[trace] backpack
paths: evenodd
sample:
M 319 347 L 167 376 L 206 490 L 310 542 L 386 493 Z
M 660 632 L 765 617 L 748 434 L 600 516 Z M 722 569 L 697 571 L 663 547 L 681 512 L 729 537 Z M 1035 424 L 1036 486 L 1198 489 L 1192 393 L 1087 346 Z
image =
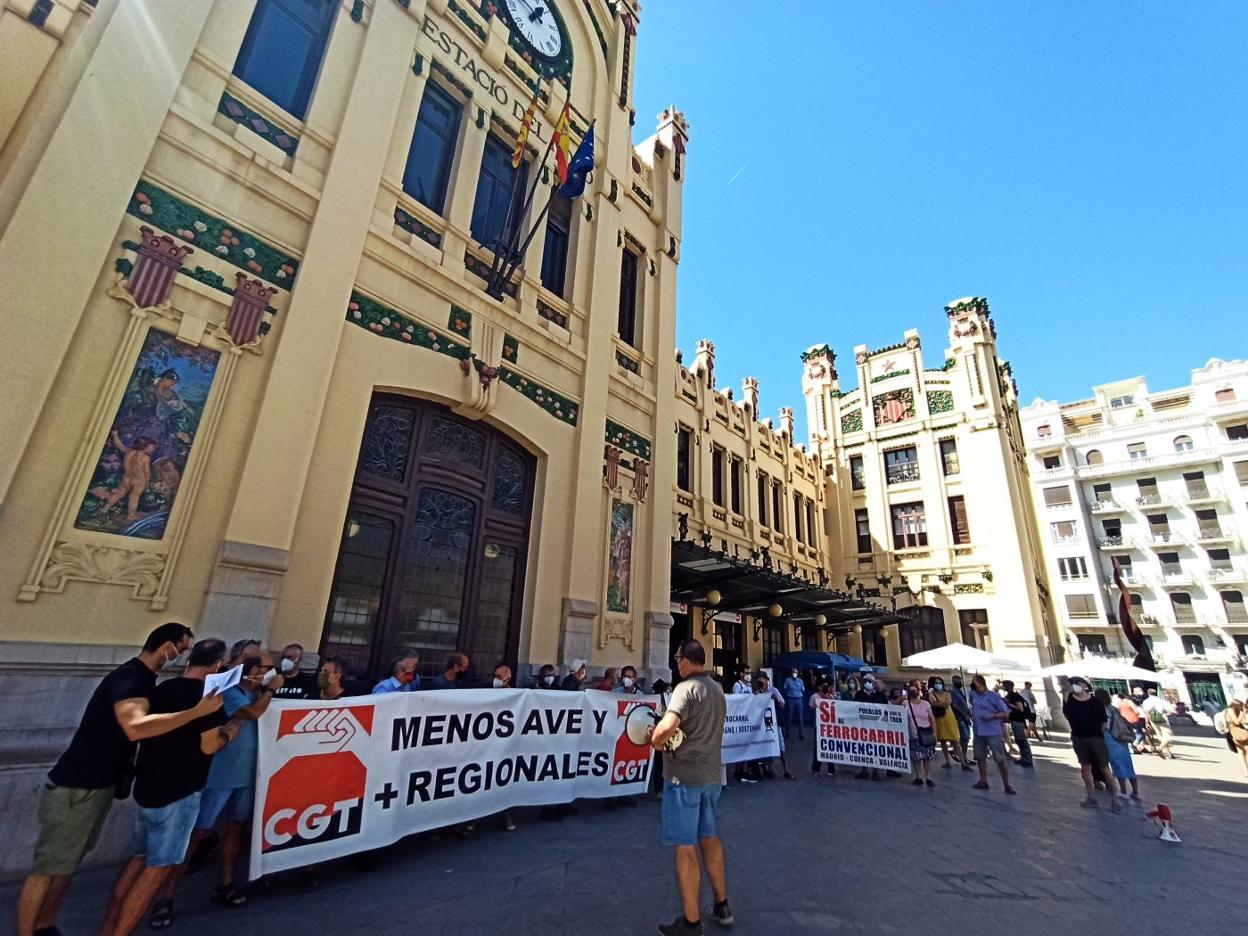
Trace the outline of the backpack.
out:
M 1128 723 L 1123 719 L 1117 711 L 1111 713 L 1110 732 L 1112 738 L 1120 743 L 1129 744 L 1135 741 L 1135 735 L 1134 731 Z
M 1164 725 L 1168 723 L 1164 710 L 1159 706 L 1155 707 L 1151 707 L 1148 711 L 1148 718 L 1150 722 L 1156 725 Z

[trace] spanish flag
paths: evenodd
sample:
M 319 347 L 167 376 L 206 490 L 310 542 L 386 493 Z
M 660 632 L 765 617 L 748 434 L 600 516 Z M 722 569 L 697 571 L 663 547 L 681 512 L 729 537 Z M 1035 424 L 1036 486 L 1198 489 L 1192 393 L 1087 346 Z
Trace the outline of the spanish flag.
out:
M 556 168 L 559 180 L 561 186 L 567 183 L 569 171 L 571 145 L 569 115 L 570 104 L 565 104 L 554 130 L 552 143 L 555 152 Z
M 534 91 L 534 95 L 524 115 L 520 129 L 518 133 L 512 156 L 512 168 L 517 170 L 523 159 L 524 152 L 539 101 L 538 85 Z

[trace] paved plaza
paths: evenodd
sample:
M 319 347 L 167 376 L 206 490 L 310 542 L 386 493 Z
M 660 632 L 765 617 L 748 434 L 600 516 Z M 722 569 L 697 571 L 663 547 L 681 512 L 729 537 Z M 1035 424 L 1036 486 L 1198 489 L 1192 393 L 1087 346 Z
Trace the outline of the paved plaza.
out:
M 792 745 L 797 782 L 778 780 L 728 789 L 720 805 L 736 934 L 829 933 L 1092 934 L 1239 934 L 1248 915 L 1248 890 L 1230 884 L 1248 879 L 1248 848 L 1244 835 L 1248 784 L 1225 744 L 1208 729 L 1179 729 L 1176 761 L 1137 757 L 1143 799 L 1119 815 L 1077 807 L 1083 791 L 1065 738 L 1038 746 L 1035 771 L 1013 770 L 1018 797 L 1005 797 L 994 772 L 991 792 L 973 791 L 971 774 L 938 769 L 936 790 L 916 789 L 905 780 L 865 783 L 848 775 L 811 778 L 808 768 L 811 739 Z M 519 830 L 509 834 L 486 822 L 468 839 L 448 834 L 413 838 L 387 850 L 372 873 L 338 863 L 322 869 L 320 890 L 301 896 L 288 874 L 242 910 L 230 912 L 208 902 L 214 867 L 186 880 L 177 906 L 176 934 L 287 933 L 550 934 L 649 934 L 675 915 L 677 905 L 670 851 L 658 845 L 658 803 L 646 799 L 637 809 L 606 812 L 600 803 L 581 803 L 581 815 L 557 824 L 538 822 L 535 811 L 521 810 Z M 76 881 L 62 926 L 67 936 L 94 932 L 112 879 L 112 871 L 93 871 Z M 1157 842 L 1155 824 L 1143 814 L 1159 801 L 1172 805 L 1182 845 Z M 15 887 L 4 888 L 5 914 L 11 912 Z

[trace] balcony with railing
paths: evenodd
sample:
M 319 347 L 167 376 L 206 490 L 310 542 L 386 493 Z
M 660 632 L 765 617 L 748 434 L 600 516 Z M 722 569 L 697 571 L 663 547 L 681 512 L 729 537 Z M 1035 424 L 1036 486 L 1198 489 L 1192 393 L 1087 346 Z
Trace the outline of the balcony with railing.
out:
M 1194 580 L 1192 575 L 1176 565 L 1162 565 L 1161 583 L 1164 588 L 1189 588 L 1193 586 Z
M 1219 524 L 1203 524 L 1198 527 L 1196 542 L 1202 546 L 1231 544 L 1237 541 L 1237 537 L 1233 532 L 1223 529 Z
M 1209 568 L 1205 574 L 1207 580 L 1212 584 L 1241 584 L 1248 581 L 1248 574 L 1243 569 L 1235 568 Z
M 1158 492 L 1151 492 L 1139 495 L 1135 498 L 1135 502 L 1138 507 L 1145 508 L 1152 508 L 1172 505 L 1170 499 Z
M 1152 455 L 1146 455 L 1119 461 L 1079 466 L 1075 469 L 1077 478 L 1090 478 L 1132 474 L 1139 475 L 1159 469 L 1192 466 L 1212 463 L 1218 460 L 1217 454 L 1208 450 L 1202 451 L 1193 450 Z M 1248 440 L 1245 440 L 1242 448 L 1234 449 L 1239 443 L 1229 443 L 1229 449 L 1239 451 L 1248 450 Z
M 1121 575 L 1123 583 L 1129 588 L 1142 589 L 1148 589 L 1152 587 L 1152 580 L 1147 576 L 1139 572 L 1124 568 Z M 1118 590 L 1116 583 L 1111 580 L 1105 583 L 1105 587 L 1112 595 L 1116 595 Z
M 1151 548 L 1172 548 L 1183 545 L 1185 542 L 1182 536 L 1175 532 L 1171 531 L 1157 531 L 1151 533 L 1148 538 L 1148 543 Z
M 1223 502 L 1227 500 L 1226 496 L 1220 489 L 1206 485 L 1189 484 L 1186 489 L 1185 496 L 1185 502 L 1191 506 L 1196 506 Z
M 1130 549 L 1136 548 L 1136 545 L 1131 538 L 1120 535 L 1105 535 L 1097 538 L 1098 547 L 1103 550 Z
M 1127 509 L 1113 499 L 1090 500 L 1088 506 L 1090 512 L 1094 515 L 1122 513 Z
M 920 481 L 920 477 L 918 464 L 914 462 L 902 462 L 886 466 L 886 480 L 889 485 Z

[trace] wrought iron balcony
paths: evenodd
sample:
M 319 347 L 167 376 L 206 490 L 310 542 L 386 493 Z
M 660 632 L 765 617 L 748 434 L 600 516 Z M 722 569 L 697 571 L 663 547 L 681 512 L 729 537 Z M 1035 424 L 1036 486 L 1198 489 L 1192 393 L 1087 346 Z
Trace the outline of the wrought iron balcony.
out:
M 1162 576 L 1162 586 L 1167 589 L 1174 588 L 1186 588 L 1191 587 L 1194 583 L 1193 576 L 1180 568 L 1174 567 L 1163 567 Z
M 1174 547 L 1175 546 L 1183 545 L 1184 541 L 1179 534 L 1172 531 L 1158 532 L 1151 534 L 1148 541 L 1150 546 L 1154 548 Z
M 1235 568 L 1209 568 L 1206 573 L 1206 577 L 1209 582 L 1218 584 L 1225 583 L 1243 583 L 1248 580 L 1248 573 L 1241 569 Z
M 1102 549 L 1112 549 L 1133 548 L 1134 544 L 1130 539 L 1120 535 L 1106 535 L 1097 538 L 1098 546 Z
M 918 481 L 920 477 L 918 463 L 906 462 L 886 466 L 886 477 L 888 485 Z
M 1136 497 L 1136 504 L 1140 507 L 1154 507 L 1168 505 L 1170 500 L 1159 493 L 1148 493 Z
M 1089 509 L 1092 514 L 1107 514 L 1120 513 L 1124 512 L 1126 508 L 1113 499 L 1103 499 L 1089 502 Z

